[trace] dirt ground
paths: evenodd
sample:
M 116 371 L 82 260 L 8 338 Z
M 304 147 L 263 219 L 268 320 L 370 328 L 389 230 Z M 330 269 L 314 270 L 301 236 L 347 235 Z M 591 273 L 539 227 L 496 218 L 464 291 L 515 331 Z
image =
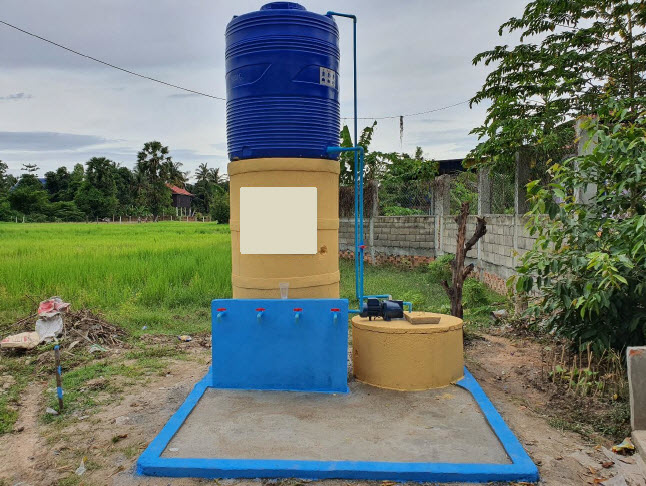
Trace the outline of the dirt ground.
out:
M 195 343 L 186 347 L 187 359 L 168 359 L 167 374 L 153 375 L 143 383 L 128 387 L 108 405 L 102 405 L 93 415 L 74 417 L 62 427 L 39 420 L 45 408 L 47 383 L 33 383 L 23 393 L 14 432 L 0 437 L 0 485 L 105 485 L 122 486 L 143 485 L 150 486 L 216 484 L 231 486 L 250 484 L 281 484 L 292 486 L 305 483 L 298 480 L 268 481 L 200 480 L 138 477 L 133 473 L 136 459 L 186 397 L 192 387 L 207 371 L 209 350 Z M 541 346 L 532 341 L 487 334 L 481 338 L 470 342 L 466 349 L 467 365 L 540 469 L 542 485 L 577 485 L 598 484 L 603 478 L 606 485 L 646 485 L 646 480 L 640 471 L 640 459 L 636 456 L 623 459 L 607 451 L 608 442 L 592 443 L 576 433 L 557 429 L 550 425 L 550 418 L 555 414 L 553 393 L 536 386 L 541 370 Z M 324 481 L 325 486 L 370 484 L 366 482 L 341 481 Z M 81 477 L 74 474 L 81 458 L 85 458 L 86 471 Z M 610 456 L 614 464 L 605 469 L 601 463 L 610 463 Z

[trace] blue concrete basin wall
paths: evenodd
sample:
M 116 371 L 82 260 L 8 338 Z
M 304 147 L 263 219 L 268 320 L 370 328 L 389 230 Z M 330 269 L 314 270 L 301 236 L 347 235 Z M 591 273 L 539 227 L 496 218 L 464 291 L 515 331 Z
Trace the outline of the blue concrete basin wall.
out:
M 218 388 L 314 391 L 333 393 L 347 393 L 348 303 L 347 299 L 217 299 L 212 301 L 212 386 Z

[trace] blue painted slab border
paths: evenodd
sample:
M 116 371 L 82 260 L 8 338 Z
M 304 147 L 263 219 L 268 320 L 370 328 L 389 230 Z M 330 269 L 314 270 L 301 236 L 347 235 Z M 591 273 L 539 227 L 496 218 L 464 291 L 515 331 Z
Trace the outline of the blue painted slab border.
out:
M 539 478 L 538 469 L 504 421 L 473 376 L 464 368 L 465 377 L 456 384 L 470 392 L 513 463 L 511 464 L 444 463 L 410 463 L 347 461 L 260 460 L 254 459 L 217 459 L 165 458 L 160 456 L 212 382 L 211 371 L 196 385 L 178 411 L 173 415 L 137 461 L 137 474 L 153 476 L 210 478 L 269 478 L 292 477 L 307 479 L 354 479 L 435 482 L 471 482 L 516 481 L 537 482 Z

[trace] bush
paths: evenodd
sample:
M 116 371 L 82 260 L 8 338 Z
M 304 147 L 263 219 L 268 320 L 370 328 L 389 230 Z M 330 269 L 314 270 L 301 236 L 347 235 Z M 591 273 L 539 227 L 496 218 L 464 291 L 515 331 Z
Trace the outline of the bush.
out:
M 610 100 L 597 116 L 585 122 L 589 139 L 598 141 L 591 152 L 553 165 L 550 169 L 553 179 L 547 188 L 540 186 L 537 180 L 527 185 L 533 203 L 528 224 L 530 232 L 538 235 L 534 248 L 523 256 L 515 286 L 518 292 L 529 292 L 538 287 L 541 299 L 528 310 L 542 329 L 564 336 L 585 347 L 589 342 L 597 353 L 608 347 L 621 349 L 627 346 L 640 346 L 646 343 L 646 208 L 646 156 L 646 114 L 633 113 L 616 101 Z M 583 202 L 576 193 L 589 187 L 595 188 L 594 196 Z
M 229 193 L 221 191 L 214 195 L 215 196 L 212 203 L 210 212 L 212 220 L 219 222 L 219 223 L 228 224 L 230 216 Z
M 78 208 L 74 202 L 57 202 L 51 204 L 49 211 L 53 220 L 67 222 L 81 222 L 86 220 L 86 215 Z
M 485 284 L 473 278 L 469 278 L 465 280 L 463 287 L 463 301 L 465 306 L 471 309 L 487 306 L 490 303 L 488 293 L 489 292 Z
M 0 197 L 0 221 L 14 221 L 18 214 L 17 212 L 12 210 L 8 201 Z
M 424 295 L 419 292 L 409 290 L 405 292 L 398 297 L 405 302 L 411 302 L 414 310 L 421 310 L 425 308 L 426 300 Z
M 31 223 L 41 223 L 48 222 L 50 218 L 47 215 L 39 213 L 31 213 L 31 214 L 25 216 L 25 221 Z
M 445 254 L 438 257 L 433 261 L 428 264 L 428 269 L 429 277 L 432 282 L 439 283 L 445 280 L 450 281 L 452 275 L 451 272 L 451 263 L 454 259 L 454 254 Z

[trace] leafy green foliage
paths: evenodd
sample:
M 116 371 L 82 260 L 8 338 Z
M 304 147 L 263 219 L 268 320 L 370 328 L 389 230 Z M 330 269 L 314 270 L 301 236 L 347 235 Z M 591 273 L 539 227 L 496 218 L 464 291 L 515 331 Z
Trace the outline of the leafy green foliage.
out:
M 174 167 L 168 148 L 157 141 L 154 141 L 145 143 L 143 149 L 137 154 L 137 162 L 135 170 L 139 177 L 138 182 L 138 199 L 141 205 L 146 206 L 155 217 L 160 214 L 165 210 L 170 209 L 171 194 L 170 190 L 166 185 L 166 178 L 172 171 L 171 167 Z
M 580 115 L 596 113 L 606 95 L 627 99 L 633 108 L 644 106 L 639 97 L 646 95 L 646 81 L 643 75 L 646 70 L 646 12 L 641 1 L 627 0 L 535 0 L 529 2 L 521 18 L 512 18 L 501 26 L 499 32 L 520 33 L 522 42 L 514 47 L 503 45 L 481 53 L 474 58 L 473 63 L 495 66 L 481 89 L 471 100 L 471 105 L 491 100 L 484 123 L 472 131 L 483 140 L 471 154 L 477 161 L 499 167 L 512 168 L 517 151 L 525 152 L 531 164 L 561 159 L 573 150 L 573 120 Z
M 28 173 L 22 175 L 17 185 L 9 193 L 7 197 L 8 200 L 14 210 L 24 214 L 34 213 L 35 214 L 43 214 L 47 209 L 49 203 L 48 196 L 41 183 L 33 174 Z
M 463 203 L 468 202 L 469 204 L 470 214 L 476 214 L 478 209 L 477 174 L 472 171 L 461 172 L 451 179 L 450 196 L 450 210 L 451 214 L 455 214 L 459 213 Z
M 490 293 L 485 284 L 473 278 L 469 278 L 465 280 L 463 288 L 463 297 L 464 305 L 469 308 L 476 308 L 486 306 L 490 303 L 489 295 Z
M 451 264 L 456 256 L 448 253 L 440 256 L 428 264 L 428 272 L 430 281 L 438 284 L 445 280 L 448 281 L 451 279 Z
M 74 200 L 77 206 L 87 215 L 92 219 L 99 218 L 111 217 L 117 208 L 118 202 L 116 195 L 117 189 L 115 177 L 116 166 L 114 162 L 103 157 L 94 157 L 87 162 L 86 167 L 85 178 L 75 196 Z
M 198 210 L 204 213 L 217 213 L 218 217 L 212 216 L 215 220 L 228 222 L 228 183 L 223 179 L 219 173 L 219 168 L 209 168 L 208 165 L 203 163 L 199 167 L 196 173 L 197 181 L 192 187 L 192 193 L 196 196 L 193 202 L 193 206 Z M 225 217 L 227 219 L 219 219 Z M 226 195 L 226 202 L 224 200 Z
M 86 214 L 78 208 L 74 202 L 68 201 L 61 201 L 51 204 L 48 212 L 51 220 L 59 222 L 80 222 L 86 220 Z
M 431 184 L 438 171 L 438 165 L 435 160 L 425 160 L 421 147 L 417 147 L 415 154 L 411 156 L 405 153 L 370 151 L 370 145 L 377 122 L 364 128 L 359 138 L 359 145 L 364 148 L 364 181 L 376 181 L 379 185 L 380 206 L 384 215 L 398 215 L 427 214 L 420 207 L 429 208 L 432 190 Z M 342 185 L 354 185 L 354 153 L 342 153 L 339 158 L 340 168 L 340 180 Z M 347 124 L 340 133 L 340 147 L 353 147 L 353 142 Z
M 217 189 L 214 188 L 210 215 L 213 221 L 216 221 L 223 224 L 228 224 L 230 217 L 230 208 L 229 193 L 221 187 L 217 186 Z
M 11 187 L 17 182 L 14 176 L 7 173 L 8 165 L 0 160 L 0 196 L 6 195 Z
M 72 200 L 69 195 L 71 176 L 66 166 L 62 166 L 55 171 L 50 171 L 44 174 L 46 182 L 45 187 L 48 193 L 51 202 L 66 201 Z
M 515 289 L 526 293 L 536 288 L 541 292 L 540 302 L 529 309 L 535 317 L 544 316 L 543 324 L 547 329 L 566 336 L 583 345 L 589 342 L 597 349 L 612 347 L 619 349 L 628 345 L 643 345 L 646 341 L 646 161 L 646 115 L 629 111 L 626 103 L 610 100 L 599 112 L 599 116 L 588 120 L 585 124 L 589 139 L 596 142 L 591 153 L 569 159 L 551 167 L 552 182 L 547 188 L 533 182 L 528 185 L 532 203 L 528 228 L 538 238 L 534 248 L 523 256 Z M 597 194 L 584 204 L 577 194 L 591 187 Z

